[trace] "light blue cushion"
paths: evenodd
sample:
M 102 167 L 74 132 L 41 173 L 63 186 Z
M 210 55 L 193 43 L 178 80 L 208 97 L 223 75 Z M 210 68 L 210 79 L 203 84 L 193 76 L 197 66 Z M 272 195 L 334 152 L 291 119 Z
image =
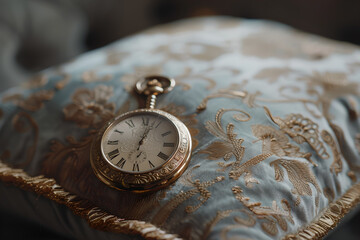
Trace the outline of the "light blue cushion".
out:
M 159 239 L 176 235 L 185 239 L 280 239 L 286 236 L 317 233 L 315 237 L 326 234 L 334 226 L 325 224 L 312 232 L 300 230 L 315 225 L 317 219 L 324 217 L 323 212 L 329 210 L 330 203 L 339 208 L 340 213 L 331 215 L 334 223 L 341 219 L 342 205 L 354 208 L 360 165 L 359 150 L 359 102 L 360 52 L 357 47 L 343 43 L 339 43 L 295 31 L 285 26 L 264 21 L 254 21 L 215 17 L 189 20 L 156 28 L 119 41 L 104 48 L 87 53 L 64 65 L 46 70 L 29 84 L 15 88 L 1 94 L 0 145 L 1 160 L 12 168 L 21 168 L 30 176 L 44 175 L 55 180 L 64 190 L 121 219 L 145 221 L 148 227 L 131 232 L 146 237 L 150 237 L 146 229 Z M 135 195 L 110 189 L 96 178 L 90 166 L 89 153 L 91 142 L 97 130 L 108 120 L 120 113 L 138 108 L 141 101 L 131 90 L 138 78 L 151 74 L 161 74 L 175 78 L 178 84 L 173 91 L 159 98 L 157 107 L 174 114 L 188 126 L 195 144 L 190 165 L 181 178 L 168 188 L 152 194 Z M 113 239 L 122 237 L 132 231 L 119 230 L 97 226 L 103 230 L 119 232 L 119 235 L 103 233 L 91 234 L 93 230 L 83 225 L 76 216 L 73 221 L 68 220 L 61 226 L 50 225 L 59 231 L 64 228 L 70 237 L 94 239 L 101 236 Z M 34 213 L 46 210 L 33 199 L 28 201 Z M 14 204 L 1 201 L 0 207 L 19 211 Z M 21 187 L 19 183 L 10 181 L 0 169 L 0 180 Z M 343 198 L 347 191 L 353 192 L 355 197 L 347 202 Z M 55 204 L 53 213 L 68 211 Z M 90 222 L 98 220 L 90 213 L 86 216 Z M 78 214 L 77 208 L 68 203 L 63 203 Z M 1 193 L 11 197 L 4 186 Z M 24 202 L 19 195 L 13 201 Z M 102 216 L 105 222 L 111 217 Z M 57 216 L 59 222 L 66 218 Z

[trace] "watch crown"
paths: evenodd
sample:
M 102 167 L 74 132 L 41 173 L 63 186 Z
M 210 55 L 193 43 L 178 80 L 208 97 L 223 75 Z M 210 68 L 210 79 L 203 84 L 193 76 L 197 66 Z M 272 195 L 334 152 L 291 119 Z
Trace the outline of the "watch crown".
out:
M 148 76 L 143 78 L 136 83 L 135 89 L 139 94 L 143 94 L 147 96 L 146 108 L 152 109 L 155 108 L 156 99 L 158 95 L 169 92 L 170 91 L 174 88 L 175 84 L 175 80 L 167 77 L 158 75 L 153 75 L 155 76 Z
M 144 89 L 143 94 L 148 95 L 154 94 L 156 95 L 160 94 L 164 92 L 164 90 L 161 83 L 156 79 L 151 79 L 153 80 L 148 81 L 146 85 L 148 86 Z
M 150 76 L 147 76 L 143 78 L 142 78 L 136 83 L 135 90 L 138 92 L 136 93 L 148 95 L 149 94 L 146 94 L 146 90 L 153 87 L 158 87 L 162 89 L 161 93 L 165 93 L 169 92 L 174 88 L 176 83 L 174 79 L 159 75 L 154 75 Z M 153 89 L 156 90 L 161 90 L 159 89 Z

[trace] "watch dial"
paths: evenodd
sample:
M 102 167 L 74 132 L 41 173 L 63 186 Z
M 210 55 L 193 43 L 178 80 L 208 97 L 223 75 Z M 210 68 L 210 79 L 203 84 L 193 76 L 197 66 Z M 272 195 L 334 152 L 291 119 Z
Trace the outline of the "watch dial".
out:
M 119 170 L 130 173 L 138 173 L 151 171 L 161 166 L 169 160 L 177 149 L 179 136 L 178 130 L 170 120 L 160 114 L 143 112 L 139 113 L 136 113 L 110 126 L 105 132 L 102 138 L 101 147 L 102 153 L 106 160 L 108 161 Z

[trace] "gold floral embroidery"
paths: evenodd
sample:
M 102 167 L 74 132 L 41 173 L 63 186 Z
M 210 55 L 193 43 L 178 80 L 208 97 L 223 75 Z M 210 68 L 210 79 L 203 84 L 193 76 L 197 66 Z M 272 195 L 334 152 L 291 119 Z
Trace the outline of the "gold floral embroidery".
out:
M 292 193 L 296 195 L 296 200 L 295 204 L 298 205 L 300 204 L 300 196 L 312 196 L 312 191 L 310 185 L 311 183 L 317 191 L 317 194 L 315 200 L 315 204 L 318 208 L 319 201 L 319 197 L 321 190 L 316 179 L 314 175 L 306 164 L 294 159 L 290 160 L 282 159 L 277 159 L 269 164 L 274 168 L 275 174 L 275 180 L 279 182 L 284 181 L 284 172 L 281 167 L 283 167 L 287 172 L 288 179 L 289 179 L 293 186 Z
M 332 100 L 339 97 L 344 96 L 357 95 L 357 83 L 353 83 L 348 81 L 344 73 L 333 72 L 329 72 L 321 73 L 315 72 L 311 75 L 307 76 L 303 76 L 298 79 L 306 82 L 307 89 L 306 91 L 308 98 L 298 98 L 291 96 L 297 93 L 302 90 L 298 87 L 292 86 L 283 86 L 279 88 L 279 94 L 286 99 L 267 99 L 256 97 L 256 100 L 266 102 L 280 103 L 284 103 L 297 102 L 302 103 L 306 110 L 313 116 L 320 119 L 323 115 L 328 121 L 331 121 L 332 116 L 330 116 L 329 111 L 330 105 Z M 291 91 L 286 94 L 285 91 Z
M 351 121 L 355 121 L 356 119 L 360 117 L 360 111 L 359 113 L 360 108 L 356 99 L 355 96 L 344 96 L 344 103 L 347 109 L 349 117 Z
M 244 205 L 252 214 L 255 218 L 262 221 L 261 226 L 263 231 L 267 233 L 272 236 L 278 235 L 278 226 L 282 230 L 286 232 L 288 228 L 287 221 L 294 225 L 293 218 L 291 214 L 291 210 L 290 205 L 287 200 L 283 199 L 281 200 L 282 209 L 278 206 L 275 200 L 272 203 L 272 207 L 267 207 L 261 206 L 261 202 L 252 202 L 254 203 L 249 202 L 250 198 L 243 196 L 243 191 L 240 187 L 236 186 L 232 188 L 232 190 L 234 195 L 236 199 Z
M 241 227 L 251 227 L 255 226 L 256 222 L 256 219 L 251 211 L 243 209 L 242 209 L 238 211 L 244 213 L 247 217 L 246 219 L 236 216 L 234 218 L 235 224 L 225 226 L 221 231 L 221 239 L 224 240 L 228 240 L 228 239 L 232 240 L 235 238 L 228 238 L 228 232 L 229 232 L 234 229 Z M 248 238 L 244 238 L 236 236 L 236 240 L 252 240 Z
M 216 82 L 212 77 L 213 73 L 222 70 L 220 71 L 225 71 L 234 76 L 238 75 L 240 72 L 238 69 L 234 68 L 229 68 L 224 67 L 220 68 L 216 68 L 212 67 L 204 69 L 200 71 L 194 71 L 194 69 L 187 67 L 189 68 L 185 68 L 184 73 L 183 73 L 179 75 L 175 76 L 176 80 L 180 81 L 179 84 L 182 85 L 184 90 L 187 90 L 191 88 L 187 83 L 184 83 L 188 80 L 191 80 L 193 83 L 195 80 L 199 80 L 204 81 L 208 83 L 207 90 L 211 90 L 212 89 L 216 86 Z
M 243 209 L 242 209 L 238 211 L 243 213 L 248 217 L 246 218 L 242 218 L 238 216 L 233 217 L 236 224 L 228 225 L 223 228 L 221 232 L 221 239 L 226 240 L 230 239 L 227 237 L 228 233 L 229 232 L 233 229 L 235 229 L 241 227 L 251 227 L 255 226 L 256 222 L 256 219 L 251 211 Z M 241 240 L 244 238 L 240 238 Z M 234 238 L 229 238 L 232 239 Z
M 326 150 L 323 143 L 320 140 L 318 126 L 317 124 L 308 118 L 303 117 L 301 114 L 292 114 L 288 115 L 284 120 L 279 117 L 273 117 L 269 109 L 265 107 L 264 108 L 266 112 L 273 122 L 277 124 L 280 128 L 283 131 L 293 139 L 296 143 L 301 144 L 307 142 L 320 157 L 324 159 L 328 159 L 330 157 Z
M 6 183 L 12 184 L 22 189 L 38 194 L 58 203 L 66 206 L 70 209 L 77 215 L 85 219 L 89 223 L 90 227 L 104 231 L 111 231 L 109 232 L 137 235 L 146 239 L 163 240 L 180 240 L 176 235 L 170 234 L 151 224 L 143 221 L 133 220 L 125 220 L 109 213 L 101 209 L 89 201 L 66 191 L 52 178 L 47 178 L 41 175 L 35 177 L 31 177 L 25 173 L 22 169 L 14 169 L 9 167 L 0 161 L 0 180 Z
M 11 102 L 15 105 L 25 110 L 34 112 L 40 110 L 44 105 L 44 101 L 47 101 L 52 99 L 55 93 L 53 90 L 40 90 L 30 95 L 28 98 L 24 99 L 22 95 L 20 94 L 14 94 L 7 96 L 6 96 L 1 100 L 4 102 Z
M 341 155 L 338 149 L 337 145 L 335 141 L 329 132 L 325 130 L 324 129 L 321 133 L 322 138 L 324 141 L 326 143 L 331 147 L 333 155 L 334 160 L 330 167 L 331 171 L 337 175 L 342 171 L 342 166 L 343 168 L 342 162 Z
M 80 179 L 89 179 L 89 175 L 93 176 L 93 173 L 89 165 L 89 162 L 90 146 L 97 129 L 101 127 L 111 118 L 115 116 L 115 104 L 107 102 L 113 92 L 113 88 L 103 85 L 98 85 L 93 90 L 82 88 L 76 90 L 72 97 L 73 102 L 64 107 L 63 111 L 66 119 L 72 121 L 85 128 L 92 128 L 85 137 L 78 141 L 72 136 L 67 137 L 68 146 L 57 140 L 52 140 L 50 149 L 52 150 L 44 157 L 42 172 L 47 175 L 53 176 L 64 186 L 68 186 L 74 184 L 70 176 L 84 176 Z M 92 188 L 87 182 L 80 182 L 75 186 L 82 192 L 86 192 L 90 193 Z M 127 101 L 120 109 L 123 111 L 128 111 L 129 105 Z M 61 171 L 62 167 L 63 168 L 68 170 Z M 73 174 L 71 170 L 75 171 Z
M 115 104 L 107 102 L 113 93 L 113 88 L 108 86 L 102 85 L 98 85 L 92 90 L 87 89 L 83 88 L 76 90 L 72 97 L 73 102 L 67 105 L 63 110 L 66 120 L 75 122 L 79 127 L 84 128 L 94 127 L 97 128 L 103 125 L 107 120 L 111 119 L 114 115 Z
M 214 184 L 222 181 L 225 179 L 223 176 L 219 176 L 209 181 L 202 182 L 198 179 L 194 180 L 193 181 L 191 175 L 192 171 L 201 166 L 197 165 L 191 169 L 183 176 L 180 179 L 184 184 L 192 188 L 185 192 L 182 191 L 174 197 L 167 202 L 164 206 L 160 208 L 156 215 L 153 218 L 151 222 L 157 226 L 162 226 L 171 214 L 179 205 L 197 194 L 199 194 L 198 200 L 200 201 L 198 205 L 192 206 L 187 206 L 184 210 L 188 213 L 192 213 L 199 209 L 211 196 L 211 192 L 207 189 Z
M 186 42 L 182 43 L 177 43 L 170 45 L 162 45 L 153 50 L 154 54 L 160 53 L 165 54 L 166 62 L 170 59 L 181 60 L 194 59 L 204 61 L 212 61 L 222 55 L 226 52 L 225 48 L 214 45 L 207 44 L 195 42 Z M 178 47 L 176 51 L 174 51 L 174 44 Z
M 109 81 L 112 77 L 112 75 L 110 74 L 106 74 L 102 76 L 98 76 L 98 75 L 95 71 L 91 70 L 89 71 L 83 72 L 82 77 L 83 82 L 88 83 L 94 82 L 98 82 Z
M 252 131 L 254 136 L 259 139 L 253 142 L 262 141 L 262 153 L 264 154 L 269 153 L 281 157 L 287 156 L 290 157 L 297 157 L 306 159 L 315 166 L 318 166 L 311 159 L 311 153 L 305 153 L 300 151 L 300 148 L 290 143 L 288 138 L 284 132 L 280 130 L 278 130 L 271 126 L 261 125 L 252 125 Z
M 183 89 L 185 90 L 189 90 L 191 87 L 190 85 L 184 82 L 185 81 L 188 79 L 192 80 L 193 81 L 196 79 L 202 80 L 208 82 L 208 84 L 209 84 L 207 88 L 208 90 L 213 88 L 216 86 L 216 82 L 210 77 L 206 76 L 206 74 L 211 74 L 211 70 L 213 70 L 213 68 L 207 69 L 201 72 L 197 73 L 193 73 L 193 69 L 191 68 L 186 68 L 184 73 L 178 76 L 176 76 L 176 79 L 180 81 L 180 85 L 183 85 Z
M 209 160 L 216 160 L 222 157 L 227 162 L 233 155 L 237 158 L 235 159 L 240 162 L 242 159 L 245 149 L 242 145 L 244 139 L 236 139 L 236 134 L 233 133 L 234 127 L 233 123 L 229 123 L 226 128 L 227 133 L 223 129 L 221 123 L 221 117 L 225 111 L 239 111 L 240 113 L 244 113 L 243 111 L 235 109 L 231 109 L 227 110 L 223 109 L 219 109 L 215 117 L 215 122 L 211 121 L 207 121 L 205 125 L 206 129 L 213 135 L 217 137 L 223 141 L 216 141 L 210 144 L 207 148 L 200 151 L 199 153 L 209 154 Z M 231 164 L 225 166 L 225 168 L 233 164 L 234 163 L 229 163 Z
M 329 113 L 329 108 L 332 100 L 341 96 L 358 95 L 357 87 L 357 83 L 350 82 L 346 79 L 346 75 L 344 73 L 330 72 L 321 73 L 315 72 L 311 75 L 301 77 L 298 79 L 306 81 L 308 98 L 296 98 L 292 97 L 293 94 L 299 92 L 300 88 L 292 86 L 284 86 L 279 88 L 280 95 L 285 99 L 269 99 L 260 97 L 260 92 L 251 93 L 244 90 L 244 86 L 248 83 L 244 80 L 242 84 L 232 84 L 229 88 L 221 89 L 216 92 L 211 94 L 202 100 L 197 109 L 199 112 L 206 109 L 207 103 L 210 99 L 223 97 L 228 98 L 238 98 L 250 107 L 260 106 L 255 101 L 278 103 L 285 103 L 298 102 L 303 104 L 303 105 L 314 117 L 319 118 L 323 115 L 329 122 L 332 118 Z M 270 79 L 274 79 L 283 71 L 279 70 L 279 73 L 273 69 L 265 69 L 263 73 L 262 71 L 254 77 L 269 77 Z M 285 94 L 285 91 L 291 91 L 290 94 Z M 354 115 L 354 116 L 358 116 L 357 110 Z M 274 74 L 270 72 L 274 70 Z M 285 75 L 286 70 L 283 70 Z M 351 100 L 348 101 L 351 105 Z
M 332 100 L 344 96 L 353 95 L 357 96 L 358 94 L 357 88 L 359 84 L 352 82 L 348 81 L 345 73 L 337 72 L 325 72 L 323 73 L 315 72 L 311 75 L 305 76 L 298 79 L 307 82 L 307 92 L 310 96 L 314 96 L 317 98 L 315 102 L 315 106 L 320 109 L 323 115 L 330 121 L 332 117 L 330 116 L 329 111 L 330 105 Z M 313 114 L 310 110 L 309 112 Z
M 21 84 L 21 88 L 22 87 L 26 89 L 29 89 L 38 88 L 43 86 L 47 84 L 48 82 L 48 77 L 42 74 L 37 74 L 39 75 L 36 75 L 29 80 Z
M 90 135 L 83 138 L 78 142 L 74 137 L 68 136 L 66 140 L 68 144 L 65 144 L 57 140 L 52 140 L 50 143 L 50 152 L 47 153 L 44 160 L 42 164 L 42 174 L 54 177 L 60 184 L 68 189 L 73 188 L 69 186 L 74 185 L 73 176 L 82 181 L 76 183 L 74 190 L 77 189 L 83 193 L 91 193 L 93 187 L 84 180 L 90 178 L 88 177 L 94 175 L 90 168 L 87 168 L 89 156 L 89 151 L 90 147 L 95 131 L 90 131 Z
M 254 216 L 253 215 L 252 216 L 250 211 L 247 211 L 243 209 L 241 209 L 240 212 L 244 212 L 247 216 L 248 218 L 246 219 L 238 217 L 234 217 L 235 222 L 239 224 L 244 226 L 251 227 L 255 225 L 256 224 L 256 220 Z
M 24 168 L 28 166 L 34 158 L 37 147 L 39 135 L 39 127 L 35 120 L 33 119 L 31 115 L 26 112 L 19 112 L 13 116 L 12 121 L 12 125 L 15 130 L 20 133 L 25 133 L 32 130 L 33 132 L 33 138 L 30 145 L 27 149 L 25 155 L 25 161 L 16 165 L 16 167 L 19 167 Z
M 119 64 L 122 60 L 128 56 L 130 54 L 127 52 L 118 52 L 120 51 L 109 49 L 111 50 L 107 51 L 106 62 L 107 65 L 115 65 Z
M 357 180 L 356 173 L 359 173 L 360 171 L 360 166 L 356 165 L 352 159 L 349 159 L 349 156 L 346 154 L 348 150 L 345 143 L 346 141 L 344 137 L 344 133 L 342 129 L 337 125 L 331 122 L 329 122 L 330 127 L 331 127 L 335 134 L 337 141 L 338 144 L 340 148 L 340 152 L 343 157 L 343 158 L 347 163 L 350 169 L 347 174 L 350 179 L 354 182 L 358 181 Z M 356 145 L 356 136 L 355 138 L 355 147 Z
M 315 60 L 324 58 L 336 53 L 345 54 L 351 54 L 356 48 L 351 45 L 343 45 L 339 46 L 330 40 L 317 38 L 318 39 L 310 38 L 306 34 L 299 32 L 273 28 L 270 30 L 264 30 L 245 37 L 242 41 L 242 54 L 264 58 L 272 58 L 274 57 L 283 59 L 296 58 Z
M 201 103 L 197 106 L 197 111 L 200 112 L 206 109 L 208 102 L 210 99 L 219 98 L 239 98 L 243 99 L 244 103 L 245 103 L 250 107 L 254 107 L 255 105 L 254 101 L 255 99 L 254 95 L 256 96 L 259 93 L 253 94 L 249 94 L 248 92 L 242 90 L 247 83 L 246 81 L 245 81 L 240 84 L 232 84 L 227 88 L 218 90 L 217 92 L 211 94 L 203 99 Z
M 257 183 L 259 183 L 256 179 L 252 177 L 252 172 L 251 168 L 258 164 L 259 163 L 270 157 L 273 154 L 260 154 L 243 163 L 241 165 L 237 162 L 233 163 L 232 169 L 229 173 L 229 177 L 236 180 L 243 174 L 245 174 L 244 178 L 246 186 L 250 188 L 251 188 L 253 183 L 259 184 Z
M 241 110 L 235 109 L 219 109 L 215 117 L 215 122 L 211 121 L 207 121 L 205 126 L 210 133 L 217 137 L 223 141 L 216 141 L 212 143 L 206 148 L 200 151 L 199 153 L 209 154 L 209 160 L 214 160 L 218 159 L 222 157 L 226 162 L 231 159 L 232 156 L 235 156 L 235 160 L 227 164 L 223 162 L 217 163 L 221 167 L 220 171 L 225 171 L 226 168 L 231 167 L 231 169 L 229 173 L 229 177 L 233 179 L 238 179 L 243 174 L 245 174 L 244 178 L 247 186 L 251 188 L 253 183 L 258 183 L 258 181 L 252 177 L 252 173 L 251 168 L 266 159 L 272 155 L 268 153 L 258 155 L 252 158 L 245 163 L 241 163 L 245 150 L 245 149 L 242 145 L 244 139 L 240 138 L 235 138 L 238 136 L 233 132 L 235 127 L 233 123 L 229 123 L 226 128 L 226 132 L 222 129 L 221 118 L 225 112 L 234 111 L 241 113 L 235 116 L 236 121 L 248 121 L 252 118 L 249 114 Z
M 331 188 L 327 187 L 323 189 L 324 196 L 327 198 L 329 203 L 333 202 L 333 201 L 335 198 L 335 194 L 333 190 Z
M 281 103 L 298 102 L 302 102 L 307 109 L 309 104 L 317 104 L 315 100 L 293 98 L 289 96 L 287 96 L 282 92 L 289 89 L 295 92 L 301 91 L 296 87 L 292 86 L 280 87 L 279 90 L 280 95 L 286 99 L 269 99 L 260 97 L 261 92 L 257 91 L 255 93 L 251 93 L 243 89 L 249 82 L 245 80 L 240 84 L 231 84 L 228 88 L 220 89 L 216 92 L 211 94 L 204 98 L 197 108 L 197 111 L 200 112 L 206 109 L 209 100 L 216 98 L 224 98 L 241 99 L 244 104 L 251 108 L 261 106 L 255 102 L 257 101 L 264 102 Z
M 348 176 L 351 180 L 353 183 L 357 182 L 357 177 L 355 173 L 355 172 L 350 170 L 350 172 L 349 170 L 347 174 Z
M 209 221 L 205 224 L 205 228 L 203 231 L 203 233 L 200 239 L 204 240 L 207 239 L 213 228 L 218 222 L 225 218 L 230 216 L 230 214 L 234 211 L 232 210 L 225 210 L 221 211 L 217 211 L 216 216 Z
M 261 79 L 267 79 L 270 84 L 275 82 L 282 76 L 286 76 L 290 74 L 293 70 L 289 68 L 285 67 L 286 68 L 267 68 L 263 69 L 254 76 L 254 78 Z
M 355 137 L 355 144 L 358 151 L 360 154 L 360 133 L 357 133 Z
M 69 82 L 70 80 L 70 75 L 66 73 L 62 73 L 60 74 L 64 77 L 56 83 L 55 86 L 56 89 L 59 90 L 63 89 Z

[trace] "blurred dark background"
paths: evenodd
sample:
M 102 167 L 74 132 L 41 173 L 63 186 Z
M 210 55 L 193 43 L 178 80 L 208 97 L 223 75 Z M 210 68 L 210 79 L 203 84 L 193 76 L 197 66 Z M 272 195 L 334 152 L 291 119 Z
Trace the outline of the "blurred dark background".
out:
M 83 52 L 101 47 L 121 38 L 156 25 L 191 17 L 218 15 L 227 15 L 251 19 L 266 19 L 281 22 L 303 31 L 312 33 L 337 40 L 360 44 L 360 1 L 352 0 L 319 0 L 315 1 L 293 0 L 253 0 L 249 1 L 239 0 L 134 0 L 0 0 L 0 92 L 16 85 L 26 80 L 41 69 L 59 64 L 68 60 Z M 37 239 L 65 239 L 53 233 L 38 225 L 18 218 L 10 214 L 0 213 L 0 239 L 19 239 L 33 237 Z M 347 239 L 359 239 L 360 231 L 357 226 L 360 221 L 360 216 L 357 216 L 352 224 L 345 225 L 329 239 L 338 239 L 343 235 Z
M 318 0 L 314 1 L 294 0 L 254 0 L 250 1 L 240 0 L 199 0 L 195 1 L 187 0 L 154 0 L 142 1 L 140 0 L 126 1 L 107 0 L 105 5 L 97 8 L 96 14 L 91 12 L 91 7 L 87 8 L 87 14 L 94 17 L 90 23 L 90 30 L 87 36 L 87 43 L 90 48 L 95 48 L 122 37 L 153 25 L 165 23 L 180 19 L 197 16 L 216 15 L 227 15 L 244 18 L 255 19 L 267 19 L 281 22 L 287 24 L 304 31 L 343 41 L 351 42 L 356 44 L 360 44 L 360 1 L 345 0 Z M 109 27 L 103 28 L 104 24 Z
M 360 1 L 352 0 L 318 0 L 314 1 L 292 0 L 254 0 L 250 1 L 240 0 L 199 0 L 195 1 L 187 0 L 134 0 L 128 1 L 120 0 L 0 0 L 0 92 L 25 80 L 34 72 L 66 61 L 83 52 L 103 46 L 114 41 L 152 26 L 190 17 L 217 15 L 227 15 L 251 19 L 267 19 L 287 24 L 301 30 L 337 40 L 360 44 Z

